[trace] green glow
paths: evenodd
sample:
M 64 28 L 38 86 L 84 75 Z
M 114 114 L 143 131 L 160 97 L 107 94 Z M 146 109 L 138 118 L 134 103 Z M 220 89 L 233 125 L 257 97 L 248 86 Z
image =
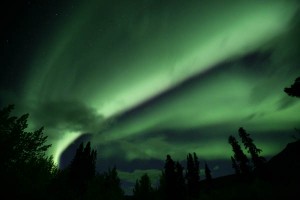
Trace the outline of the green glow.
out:
M 92 108 L 106 119 L 116 116 L 174 87 L 197 74 L 204 75 L 217 64 L 227 60 L 233 60 L 254 50 L 263 49 L 283 34 L 289 31 L 291 19 L 299 7 L 297 1 L 227 1 L 225 5 L 211 1 L 204 5 L 199 0 L 192 3 L 182 2 L 180 6 L 173 4 L 166 7 L 158 7 L 156 12 L 150 9 L 150 2 L 135 1 L 136 4 L 121 3 L 112 5 L 108 2 L 93 0 L 79 6 L 68 19 L 63 20 L 56 30 L 50 31 L 45 43 L 41 44 L 32 62 L 24 94 L 24 103 L 34 110 L 47 101 L 79 101 Z M 286 130 L 299 121 L 294 111 L 300 108 L 299 102 L 284 110 L 278 110 L 278 103 L 286 97 L 281 92 L 286 83 L 284 78 L 290 78 L 295 75 L 289 71 L 260 74 L 251 77 L 246 71 L 231 70 L 218 75 L 184 91 L 174 97 L 159 102 L 135 117 L 125 119 L 102 135 L 96 125 L 91 128 L 78 130 L 49 128 L 46 132 L 53 145 L 52 152 L 56 163 L 64 149 L 81 134 L 85 132 L 95 133 L 93 140 L 94 145 L 120 141 L 121 148 L 126 152 L 126 158 L 130 160 L 145 156 L 149 158 L 161 158 L 161 153 L 172 153 L 179 157 L 183 157 L 189 152 L 197 150 L 202 157 L 228 158 L 230 152 L 223 150 L 229 146 L 224 139 L 209 142 L 189 143 L 180 147 L 172 145 L 162 137 L 151 138 L 140 148 L 146 150 L 141 153 L 130 139 L 150 130 L 199 128 L 207 126 L 216 126 L 220 124 L 228 124 L 228 131 L 235 131 L 238 126 L 257 127 L 257 131 L 274 130 Z M 259 91 L 268 95 L 256 100 L 253 94 L 255 88 L 264 88 L 266 85 L 266 91 Z M 266 154 L 272 154 L 274 148 L 266 144 Z M 270 68 L 285 68 L 270 63 Z M 247 118 L 255 113 L 254 119 Z M 42 120 L 34 123 L 42 123 Z M 155 5 L 159 2 L 153 1 Z
M 52 156 L 53 154 L 53 159 L 54 163 L 59 164 L 59 158 L 61 154 L 70 143 L 70 141 L 73 141 L 80 136 L 81 133 L 77 132 L 68 132 L 64 134 L 62 138 L 61 138 L 55 143 L 52 144 L 56 145 L 52 147 L 53 149 L 51 153 Z
M 220 134 L 211 139 L 203 141 L 201 139 L 178 144 L 177 145 L 173 144 L 166 139 L 162 137 L 147 138 L 146 140 L 142 140 L 134 141 L 126 140 L 118 142 L 118 146 L 122 151 L 126 151 L 126 160 L 130 161 L 142 158 L 147 160 L 156 159 L 163 159 L 162 156 L 169 154 L 175 157 L 178 161 L 185 160 L 187 154 L 192 152 L 196 152 L 199 157 L 203 160 L 225 159 L 229 159 L 232 155 L 231 148 L 227 141 L 229 135 L 225 136 Z M 271 156 L 278 152 L 286 146 L 280 144 L 276 144 L 270 141 L 260 141 L 255 143 L 260 147 L 264 147 L 263 148 L 262 156 Z M 238 138 L 237 133 L 233 132 L 228 134 L 234 135 Z M 255 135 L 253 139 L 256 139 Z M 102 152 L 106 154 L 108 152 Z
M 101 138 L 100 142 L 104 142 L 121 139 L 143 132 L 143 130 L 168 128 L 169 129 L 175 129 L 197 127 L 221 124 L 230 124 L 235 123 L 235 126 L 244 125 L 250 127 L 255 127 L 259 130 L 264 131 L 264 129 L 273 130 L 277 130 L 290 128 L 299 120 L 297 115 L 295 115 L 295 111 L 300 109 L 300 103 L 296 102 L 293 107 L 283 110 L 277 110 L 279 99 L 290 99 L 283 93 L 281 94 L 276 91 L 282 91 L 281 83 L 278 83 L 278 86 L 273 85 L 274 92 L 270 91 L 269 97 L 253 104 L 251 101 L 252 88 L 263 85 L 264 81 L 257 78 L 253 79 L 246 78 L 231 74 L 231 77 L 221 76 L 216 77 L 217 81 L 214 80 L 207 82 L 203 88 L 197 87 L 185 91 L 176 97 L 176 99 L 171 98 L 159 104 L 154 107 L 139 114 L 136 118 L 125 121 L 105 136 L 98 136 Z M 251 120 L 246 120 L 249 115 L 257 112 L 257 116 Z M 272 124 L 272 126 L 265 126 L 268 125 Z M 237 128 L 232 128 L 233 131 Z

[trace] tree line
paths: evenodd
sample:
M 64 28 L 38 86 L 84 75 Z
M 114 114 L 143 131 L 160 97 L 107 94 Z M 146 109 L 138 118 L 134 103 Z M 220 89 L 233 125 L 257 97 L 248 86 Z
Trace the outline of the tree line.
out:
M 43 135 L 43 127 L 33 132 L 26 132 L 27 125 L 28 113 L 19 117 L 11 116 L 14 106 L 11 105 L 4 108 L 0 111 L 1 152 L 1 160 L 0 171 L 2 183 L 2 194 L 18 199 L 28 198 L 35 199 L 124 199 L 124 192 L 121 187 L 116 166 L 103 173 L 96 172 L 96 165 L 97 151 L 91 148 L 90 142 L 80 144 L 76 151 L 74 157 L 66 169 L 60 169 L 54 164 L 52 156 L 46 156 L 46 152 L 51 145 L 46 145 L 47 137 Z M 187 153 L 186 162 L 186 170 L 177 160 L 175 163 L 170 154 L 166 156 L 164 167 L 161 174 L 158 187 L 154 188 L 151 183 L 149 176 L 145 174 L 137 180 L 133 192 L 133 199 L 162 199 L 171 200 L 197 199 L 200 191 L 209 191 L 212 186 L 212 175 L 207 163 L 205 163 L 205 182 L 204 187 L 200 188 L 200 169 L 199 160 L 196 153 Z M 229 143 L 231 144 L 234 154 L 231 158 L 233 167 L 238 175 L 248 176 L 252 170 L 258 171 L 262 169 L 265 159 L 260 156 L 261 149 L 257 148 L 250 136 L 243 128 L 239 128 L 239 134 L 245 147 L 251 156 L 252 166 L 235 137 L 229 135 Z
M 21 115 L 20 117 L 12 116 L 14 105 L 10 105 L 0 110 L 0 144 L 1 148 L 0 153 L 1 162 L 0 166 L 1 194 L 12 199 L 79 199 L 99 199 L 116 200 L 125 198 L 116 167 L 114 167 L 106 172 L 100 173 L 95 170 L 97 151 L 91 148 L 90 142 L 80 144 L 76 151 L 74 158 L 66 169 L 60 169 L 54 164 L 52 156 L 45 155 L 51 144 L 46 144 L 47 138 L 43 133 L 43 127 L 35 131 L 31 132 L 26 131 L 27 126 L 28 114 Z M 145 174 L 138 179 L 133 190 L 133 199 L 158 199 L 171 200 L 197 199 L 200 192 L 208 192 L 213 188 L 211 171 L 205 162 L 205 174 L 204 185 L 200 183 L 200 175 L 199 160 L 195 152 L 187 154 L 186 161 L 186 170 L 177 160 L 175 163 L 170 154 L 166 156 L 164 167 L 161 174 L 158 187 L 154 188 L 151 183 L 149 176 Z M 250 157 L 245 154 L 237 139 L 233 135 L 229 136 L 228 141 L 232 148 L 233 154 L 231 158 L 233 168 L 237 177 L 244 181 L 248 180 L 255 176 L 263 177 L 266 173 L 264 166 L 265 166 L 266 159 L 259 154 L 263 151 L 255 145 L 253 140 L 242 126 L 238 131 L 242 142 Z M 285 88 L 284 91 L 290 96 L 300 97 L 300 76 L 290 88 Z

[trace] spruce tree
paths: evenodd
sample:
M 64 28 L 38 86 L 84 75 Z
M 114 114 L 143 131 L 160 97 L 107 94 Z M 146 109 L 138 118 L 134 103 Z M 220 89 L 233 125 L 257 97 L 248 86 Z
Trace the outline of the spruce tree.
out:
M 171 199 L 173 200 L 177 198 L 175 194 L 176 184 L 176 176 L 175 167 L 175 163 L 172 159 L 170 155 L 167 155 L 167 156 L 164 168 L 165 184 L 165 191 L 166 199 Z
M 110 200 L 118 199 L 122 199 L 124 195 L 124 192 L 121 187 L 121 181 L 118 175 L 117 169 L 115 165 L 113 168 L 108 170 L 109 171 L 104 174 L 104 187 L 106 191 L 106 199 L 112 199 Z
M 228 142 L 231 144 L 233 152 L 234 152 L 234 158 L 238 165 L 240 169 L 241 173 L 242 174 L 246 175 L 250 173 L 249 161 L 247 157 L 244 153 L 235 137 L 231 136 L 229 136 Z
M 175 166 L 176 182 L 176 196 L 180 199 L 184 199 L 186 192 L 185 185 L 185 181 L 183 173 L 183 169 L 184 169 L 180 163 L 178 162 L 176 162 Z
M 192 193 L 194 184 L 194 178 L 193 180 L 194 172 L 194 164 L 192 154 L 189 153 L 187 156 L 187 162 L 186 175 L 185 175 L 187 182 L 187 189 L 189 194 Z
M 88 142 L 85 147 L 83 143 L 82 142 L 79 146 L 76 151 L 76 153 L 74 157 L 69 166 L 69 179 L 74 191 L 76 191 L 80 197 L 81 196 L 86 192 L 87 187 L 89 183 L 95 176 L 96 153 L 96 150 L 92 150 L 90 144 L 90 142 Z
M 207 182 L 211 182 L 212 178 L 211 173 L 211 171 L 208 166 L 206 162 L 205 164 L 205 174 L 206 180 Z
M 212 180 L 211 171 L 208 166 L 206 162 L 205 164 L 205 174 L 206 180 L 205 178 L 206 187 L 207 191 L 210 191 L 212 187 Z
M 187 189 L 189 196 L 194 197 L 192 198 L 197 197 L 198 194 L 200 177 L 199 172 L 199 162 L 195 152 L 194 154 L 193 152 L 193 156 L 190 152 L 187 156 L 187 166 L 186 175 L 187 185 Z
M 145 173 L 146 174 L 142 175 L 140 179 L 136 181 L 135 187 L 133 191 L 133 193 L 134 199 L 139 200 L 152 200 L 153 198 L 153 189 L 151 185 L 151 181 L 148 175 Z
M 240 170 L 239 166 L 234 158 L 234 157 L 231 156 L 232 166 L 235 171 L 235 174 L 239 175 L 241 173 Z
M 296 97 L 300 98 L 300 77 L 297 77 L 293 85 L 290 86 L 290 88 L 285 88 L 284 90 L 285 94 L 286 92 L 289 96 Z M 297 136 L 295 135 L 291 136 L 297 141 L 300 140 L 300 130 L 296 128 L 295 127 L 295 131 L 296 131 L 298 135 Z
M 260 152 L 261 154 L 262 150 L 256 147 L 253 140 L 247 132 L 242 128 L 243 127 L 239 128 L 239 136 L 240 136 L 245 147 L 245 149 L 247 149 L 251 156 L 252 162 L 254 166 L 254 169 L 259 170 L 263 167 L 263 165 L 265 162 L 265 158 L 261 156 L 260 157 Z
M 165 164 L 164 169 L 160 178 L 160 185 L 158 189 L 159 193 L 160 191 L 161 197 L 162 199 L 173 200 L 180 200 L 184 199 L 185 193 L 185 182 L 183 174 L 183 168 L 178 161 L 175 163 L 172 159 L 170 155 L 167 155 L 167 158 Z
M 199 185 L 200 179 L 200 165 L 198 159 L 198 158 L 195 152 L 193 154 L 194 165 L 195 167 L 195 173 L 194 171 L 195 175 L 193 176 L 195 176 L 195 180 Z
M 288 88 L 284 88 L 284 92 L 288 94 L 289 96 L 296 97 L 300 98 L 300 77 L 299 77 L 297 78 L 296 78 L 295 82 Z

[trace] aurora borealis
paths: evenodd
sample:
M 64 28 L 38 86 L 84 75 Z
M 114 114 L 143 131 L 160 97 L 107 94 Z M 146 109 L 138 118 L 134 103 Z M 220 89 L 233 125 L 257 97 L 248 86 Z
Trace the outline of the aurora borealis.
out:
M 62 152 L 79 137 L 86 134 L 99 155 L 98 161 L 99 169 L 105 170 L 108 166 L 116 165 L 124 179 L 132 181 L 144 171 L 154 174 L 159 173 L 166 154 L 171 154 L 174 159 L 183 161 L 189 152 L 196 152 L 200 160 L 215 163 L 222 160 L 229 160 L 232 153 L 227 140 L 229 135 L 237 135 L 238 127 L 244 127 L 251 135 L 259 147 L 263 149 L 263 155 L 269 157 L 281 150 L 291 140 L 295 128 L 299 127 L 300 100 L 288 96 L 283 92 L 283 88 L 291 85 L 300 72 L 299 45 L 299 1 L 293 0 L 252 1 L 236 0 L 213 1 L 203 0 L 180 1 L 176 0 L 108 0 L 72 1 L 47 0 L 43 1 L 25 1 L 16 5 L 9 6 L 10 15 L 6 18 L 5 31 L 1 35 L 1 68 L 0 105 L 15 103 L 18 113 L 30 112 L 30 129 L 45 126 L 45 133 L 52 146 L 49 152 L 58 164 Z M 213 175 L 222 174 L 222 167 L 232 167 L 214 165 Z

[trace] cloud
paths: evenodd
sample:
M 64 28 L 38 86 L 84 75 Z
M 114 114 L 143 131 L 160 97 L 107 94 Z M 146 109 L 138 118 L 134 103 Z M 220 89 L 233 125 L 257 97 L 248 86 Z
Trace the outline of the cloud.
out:
M 54 156 L 54 161 L 59 164 L 60 157 L 62 152 L 74 141 L 82 135 L 88 133 L 93 134 L 107 128 L 108 124 L 100 114 L 98 114 L 96 110 L 88 106 L 81 101 L 67 100 L 57 100 L 55 101 L 46 101 L 30 105 L 31 109 L 30 116 L 30 129 L 35 129 L 39 127 L 44 126 L 44 132 L 48 137 L 48 142 L 52 145 L 48 153 Z
M 37 121 L 45 126 L 45 128 L 54 129 L 68 130 L 89 132 L 93 132 L 96 130 L 100 130 L 103 125 L 103 117 L 96 112 L 96 110 L 91 108 L 87 106 L 82 102 L 78 101 L 69 101 L 63 100 L 61 101 L 56 101 L 46 102 L 41 104 L 37 106 L 35 111 L 33 113 L 33 117 L 34 121 Z

